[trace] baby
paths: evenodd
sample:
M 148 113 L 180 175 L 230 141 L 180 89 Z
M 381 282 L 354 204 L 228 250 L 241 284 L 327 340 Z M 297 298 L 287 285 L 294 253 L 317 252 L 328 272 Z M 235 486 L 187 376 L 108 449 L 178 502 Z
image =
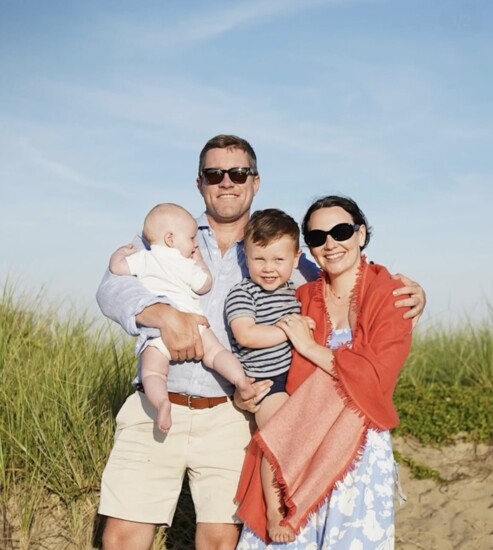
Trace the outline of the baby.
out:
M 182 207 L 170 202 L 156 205 L 147 215 L 144 222 L 143 236 L 150 245 L 150 250 L 143 249 L 139 251 L 132 245 L 127 245 L 120 248 L 111 256 L 109 268 L 111 272 L 117 275 L 135 275 L 150 292 L 168 297 L 180 311 L 202 315 L 198 296 L 209 291 L 212 283 L 212 277 L 201 255 L 196 238 L 198 227 L 192 215 Z M 167 380 L 170 355 L 161 338 L 150 339 L 141 354 L 141 379 L 146 396 L 157 411 L 156 423 L 161 431 L 168 432 L 171 426 L 171 405 L 168 397 Z M 251 399 L 256 394 L 251 382 L 246 376 L 242 366 L 238 359 L 220 343 L 211 329 L 199 325 L 204 349 L 203 363 L 220 374 L 235 385 L 243 399 Z

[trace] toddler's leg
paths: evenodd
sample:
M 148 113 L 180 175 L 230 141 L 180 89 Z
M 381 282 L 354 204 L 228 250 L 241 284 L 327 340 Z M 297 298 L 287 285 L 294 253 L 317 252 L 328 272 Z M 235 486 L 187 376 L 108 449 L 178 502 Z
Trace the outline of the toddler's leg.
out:
M 169 359 L 154 346 L 151 344 L 146 347 L 142 353 L 142 362 L 141 366 L 142 370 L 142 382 L 146 396 L 151 403 L 157 410 L 157 415 L 156 422 L 160 430 L 164 432 L 170 431 L 171 423 L 171 407 L 168 396 L 167 380 L 169 369 Z
M 284 510 L 279 491 L 271 465 L 264 455 L 261 465 L 261 477 L 264 496 L 266 502 L 267 514 L 267 526 L 270 538 L 275 542 L 284 543 L 294 541 L 295 539 L 293 531 L 287 526 L 281 526 L 280 523 L 284 518 Z M 262 401 L 260 410 L 255 414 L 257 426 L 261 429 L 272 416 L 288 399 L 288 394 L 283 392 L 279 392 L 268 396 Z
M 211 329 L 206 328 L 201 334 L 204 350 L 204 356 L 203 361 L 206 366 L 213 369 L 235 385 L 244 401 L 255 397 L 255 391 L 251 383 L 246 376 L 240 361 L 229 351 L 225 349 Z

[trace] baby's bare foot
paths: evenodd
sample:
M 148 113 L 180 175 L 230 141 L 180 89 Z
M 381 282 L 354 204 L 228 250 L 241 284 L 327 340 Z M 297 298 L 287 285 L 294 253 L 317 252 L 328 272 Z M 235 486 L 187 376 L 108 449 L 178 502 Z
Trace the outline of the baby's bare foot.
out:
M 158 413 L 157 415 L 156 422 L 159 428 L 162 432 L 167 433 L 171 427 L 172 423 L 171 418 L 171 406 L 170 401 L 166 399 L 162 401 L 158 409 Z
M 255 397 L 256 393 L 253 385 L 252 382 L 245 379 L 245 381 L 240 383 L 237 383 L 236 386 L 241 397 L 244 401 L 246 401 Z

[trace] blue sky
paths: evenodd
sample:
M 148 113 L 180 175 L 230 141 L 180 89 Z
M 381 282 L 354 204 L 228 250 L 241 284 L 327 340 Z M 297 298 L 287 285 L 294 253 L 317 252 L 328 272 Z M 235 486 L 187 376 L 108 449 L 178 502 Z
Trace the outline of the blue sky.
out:
M 206 140 L 219 133 L 235 133 L 249 140 L 257 152 L 262 181 L 254 208 L 279 207 L 300 219 L 313 198 L 336 192 L 354 197 L 366 213 L 375 232 L 368 251 L 370 258 L 419 281 L 429 294 L 424 325 L 485 317 L 486 303 L 493 305 L 491 214 L 493 203 L 493 3 L 488 0 L 280 0 L 138 1 L 0 0 L 0 222 L 3 239 L 0 279 L 14 281 L 18 289 L 34 294 L 43 285 L 50 300 L 76 304 L 77 309 L 98 312 L 93 297 L 111 252 L 140 230 L 145 213 L 157 202 L 178 202 L 197 215 L 203 208 L 195 183 L 198 154 Z

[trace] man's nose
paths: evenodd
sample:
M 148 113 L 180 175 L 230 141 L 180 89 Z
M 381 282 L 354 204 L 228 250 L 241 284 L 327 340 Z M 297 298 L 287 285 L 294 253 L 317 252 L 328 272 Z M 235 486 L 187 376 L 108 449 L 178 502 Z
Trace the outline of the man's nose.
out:
M 228 173 L 224 173 L 224 176 L 220 184 L 221 187 L 231 187 L 235 185 L 235 183 L 231 180 L 229 175 Z

